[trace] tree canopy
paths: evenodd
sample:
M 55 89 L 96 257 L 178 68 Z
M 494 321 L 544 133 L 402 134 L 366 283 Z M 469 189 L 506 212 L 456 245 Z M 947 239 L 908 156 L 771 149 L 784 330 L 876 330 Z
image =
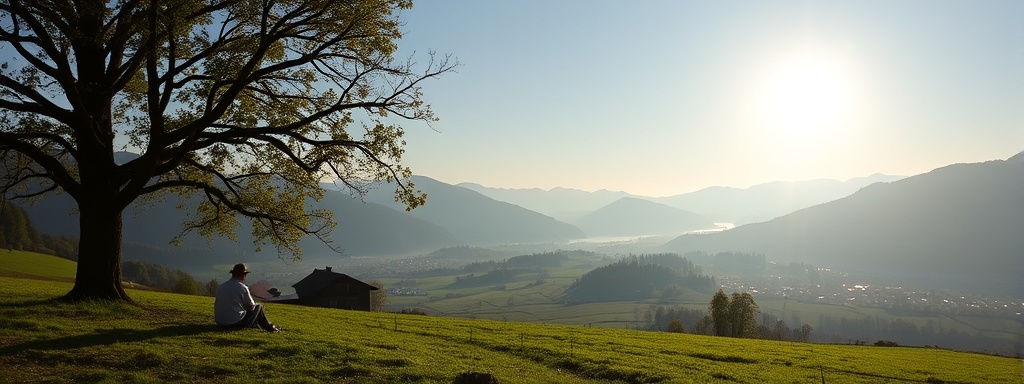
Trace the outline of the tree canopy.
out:
M 584 274 L 565 290 L 565 299 L 570 302 L 588 302 L 634 300 L 641 300 L 659 296 L 670 299 L 688 289 L 700 292 L 711 291 L 715 285 L 713 276 L 701 274 L 701 268 L 688 260 L 675 254 L 655 254 L 653 255 L 632 255 L 624 257 L 615 263 L 596 268 Z
M 734 292 L 731 299 L 720 289 L 714 295 L 709 304 L 710 319 L 716 336 L 722 336 L 748 338 L 755 338 L 759 335 L 756 319 L 759 309 L 752 296 L 746 292 Z
M 234 236 L 239 216 L 249 218 L 254 238 L 289 258 L 302 256 L 296 244 L 305 235 L 327 236 L 334 220 L 326 210 L 306 210 L 306 200 L 322 198 L 321 180 L 335 180 L 360 194 L 378 180 L 396 184 L 395 198 L 413 209 L 426 199 L 408 180 L 412 171 L 401 163 L 404 147 L 402 120 L 436 121 L 430 107 L 422 100 L 421 82 L 454 70 L 457 62 L 430 54 L 428 63 L 394 59 L 401 33 L 400 11 L 413 6 L 410 0 L 132 0 L 12 0 L 0 2 L 0 145 L 3 193 L 16 198 L 30 198 L 51 192 L 66 193 L 77 201 L 81 228 L 78 275 L 69 298 L 127 298 L 120 286 L 121 211 L 138 198 L 155 199 L 166 193 L 200 197 L 183 229 L 207 236 Z M 135 151 L 139 156 L 127 160 L 115 157 L 118 151 Z

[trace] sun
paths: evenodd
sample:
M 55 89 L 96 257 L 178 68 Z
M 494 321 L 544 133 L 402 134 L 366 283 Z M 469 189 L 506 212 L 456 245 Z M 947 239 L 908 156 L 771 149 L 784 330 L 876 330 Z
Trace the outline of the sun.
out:
M 808 56 L 801 56 L 778 63 L 768 70 L 760 97 L 761 119 L 766 128 L 784 142 L 801 145 L 812 144 L 823 140 L 847 118 L 850 108 L 850 89 L 847 78 L 838 66 L 824 59 Z

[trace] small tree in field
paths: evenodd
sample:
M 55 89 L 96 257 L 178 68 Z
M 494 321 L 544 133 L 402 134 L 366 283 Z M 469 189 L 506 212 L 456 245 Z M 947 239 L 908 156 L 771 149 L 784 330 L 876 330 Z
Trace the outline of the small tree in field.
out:
M 735 291 L 729 304 L 729 315 L 731 319 L 732 330 L 732 337 L 749 338 L 756 338 L 758 334 L 756 320 L 759 309 L 751 294 L 746 292 L 740 293 Z
M 732 331 L 732 321 L 730 313 L 730 303 L 729 296 L 721 289 L 714 294 L 709 306 L 709 311 L 714 331 L 714 335 L 719 336 L 733 336 Z
M 733 292 L 732 299 L 720 289 L 713 297 L 709 305 L 710 320 L 714 329 L 714 335 L 745 338 L 756 338 L 758 330 L 756 320 L 759 309 L 752 296 L 748 293 Z
M 32 198 L 56 190 L 76 200 L 80 230 L 77 280 L 66 298 L 130 300 L 120 285 L 122 210 L 139 198 L 154 199 L 168 193 L 198 197 L 201 202 L 184 225 L 183 233 L 233 237 L 240 216 L 251 220 L 253 236 L 260 245 L 270 244 L 287 257 L 301 257 L 297 242 L 306 235 L 325 236 L 334 225 L 329 211 L 305 209 L 305 200 L 322 198 L 321 180 L 333 179 L 362 194 L 373 181 L 396 182 L 395 198 L 413 209 L 426 198 L 407 181 L 412 172 L 400 162 L 404 149 L 402 119 L 430 122 L 436 120 L 421 95 L 420 82 L 450 72 L 457 64 L 442 58 L 421 66 L 393 59 L 401 33 L 398 12 L 413 5 L 408 0 L 0 0 L 0 189 L 7 197 Z M 128 148 L 139 153 L 138 158 L 115 161 L 115 153 Z
M 667 329 L 668 332 L 677 333 L 685 333 L 685 327 L 681 319 L 676 318 L 669 322 Z

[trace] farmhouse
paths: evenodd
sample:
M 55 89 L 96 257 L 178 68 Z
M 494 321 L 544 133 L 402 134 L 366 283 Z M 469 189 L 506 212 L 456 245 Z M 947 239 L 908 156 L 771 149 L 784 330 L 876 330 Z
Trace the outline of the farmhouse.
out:
M 279 301 L 285 303 L 319 307 L 367 311 L 371 310 L 370 298 L 371 292 L 378 288 L 341 273 L 333 272 L 330 266 L 325 269 L 316 269 L 309 275 L 291 286 L 296 290 L 297 299 Z

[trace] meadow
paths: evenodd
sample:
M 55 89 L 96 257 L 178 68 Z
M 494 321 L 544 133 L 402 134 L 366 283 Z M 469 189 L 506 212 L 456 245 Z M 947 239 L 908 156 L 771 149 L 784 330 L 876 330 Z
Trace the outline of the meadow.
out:
M 0 330 L 0 381 L 5 382 L 401 382 L 451 383 L 457 374 L 470 371 L 491 373 L 502 383 L 674 382 L 678 383 L 1022 383 L 1021 360 L 939 349 L 806 344 L 566 325 L 349 311 L 267 304 L 269 317 L 287 330 L 273 335 L 255 330 L 226 331 L 212 325 L 212 298 L 129 289 L 137 305 L 98 302 L 71 304 L 55 300 L 72 287 L 67 281 L 30 279 L 32 265 L 12 276 L 10 256 L 0 260 L 0 316 L 6 323 Z
M 711 294 L 685 290 L 682 295 L 670 299 L 654 298 L 641 301 L 613 301 L 567 305 L 563 300 L 565 290 L 578 278 L 597 265 L 594 260 L 572 258 L 561 266 L 547 269 L 548 274 L 539 285 L 536 277 L 529 276 L 499 284 L 475 286 L 469 288 L 453 287 L 458 274 L 420 278 L 379 278 L 385 287 L 397 287 L 414 280 L 415 287 L 428 292 L 428 296 L 389 296 L 388 310 L 395 311 L 414 308 L 431 315 L 511 321 L 597 326 L 615 328 L 633 329 L 645 327 L 642 314 L 653 306 L 676 306 L 706 311 Z M 984 316 L 917 311 L 900 311 L 878 308 L 849 306 L 788 300 L 773 296 L 755 296 L 761 311 L 775 316 L 788 322 L 790 327 L 798 327 L 805 323 L 818 330 L 820 315 L 837 320 L 844 319 L 857 322 L 867 318 L 891 321 L 898 319 L 923 327 L 930 324 L 946 331 L 954 331 L 997 339 L 1010 345 L 1018 339 L 1022 324 L 1012 319 Z M 812 340 L 833 342 L 827 334 L 812 333 Z M 873 343 L 878 339 L 858 334 L 862 341 Z M 800 324 L 791 322 L 793 318 L 799 318 Z M 855 342 L 843 338 L 840 342 Z

